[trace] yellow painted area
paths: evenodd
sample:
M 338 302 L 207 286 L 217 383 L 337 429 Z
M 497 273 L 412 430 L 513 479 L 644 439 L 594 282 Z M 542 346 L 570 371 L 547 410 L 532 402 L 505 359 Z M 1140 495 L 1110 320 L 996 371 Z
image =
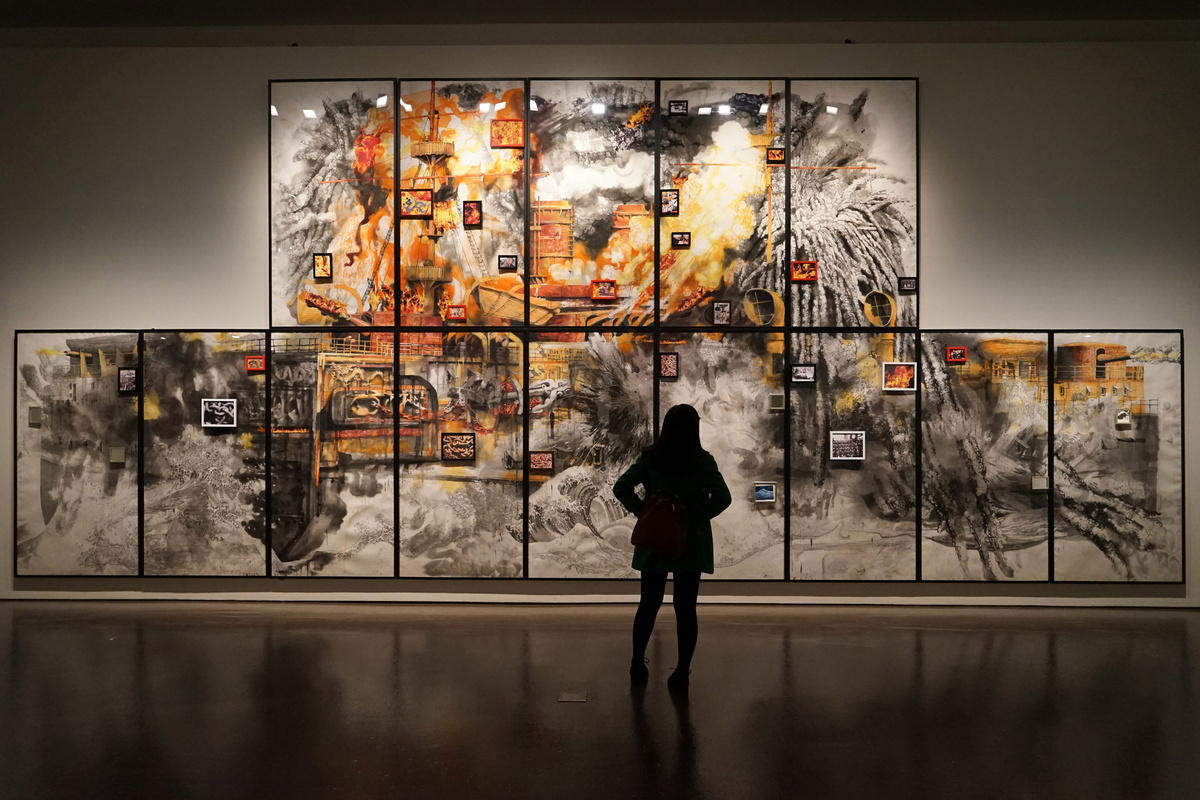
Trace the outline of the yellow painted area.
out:
M 147 421 L 157 420 L 161 415 L 159 403 L 160 401 L 157 391 L 152 389 L 145 393 L 145 402 L 144 419 Z

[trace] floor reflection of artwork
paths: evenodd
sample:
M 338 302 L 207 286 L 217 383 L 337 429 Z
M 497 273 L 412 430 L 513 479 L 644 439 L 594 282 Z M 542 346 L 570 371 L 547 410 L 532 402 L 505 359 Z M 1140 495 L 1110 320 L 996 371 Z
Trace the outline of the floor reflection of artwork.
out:
M 396 399 L 400 467 L 397 490 L 399 498 L 398 542 L 401 576 L 464 577 L 519 577 L 522 573 L 523 499 L 522 340 L 513 334 L 469 332 L 453 333 L 399 333 L 400 372 Z
M 16 358 L 15 569 L 17 575 L 136 575 L 138 571 L 138 398 L 119 396 L 118 370 L 138 366 L 138 333 L 18 333 Z
M 447 82 L 404 81 L 400 85 L 400 187 L 405 204 L 398 224 L 401 324 L 409 326 L 440 326 L 450 319 L 450 307 L 462 307 L 453 319 L 479 325 L 523 325 L 526 315 L 523 276 L 511 271 L 500 272 L 501 254 L 524 254 L 525 231 L 524 136 L 525 97 L 523 81 Z
M 916 292 L 898 296 L 901 276 L 916 277 L 916 186 L 916 80 L 797 80 L 791 83 L 791 213 L 792 258 L 819 262 L 817 281 L 793 285 L 792 324 L 804 326 L 866 326 L 873 324 L 863 308 L 864 293 L 877 290 L 897 299 L 896 325 L 916 326 Z
M 247 358 L 265 354 L 266 339 L 263 333 L 150 333 L 145 338 L 144 425 L 144 570 L 147 575 L 263 575 L 265 568 L 265 519 L 266 405 L 265 372 L 247 372 Z M 200 409 L 205 398 L 226 398 L 236 405 L 236 424 L 229 429 L 205 430 Z
M 755 483 L 783 481 L 784 416 L 770 411 L 770 394 L 780 392 L 784 365 L 784 334 L 704 334 L 662 335 L 662 347 L 671 347 L 680 354 L 677 379 L 659 383 L 660 411 L 664 414 L 671 406 L 682 403 L 694 405 L 701 418 L 701 443 L 714 457 L 732 495 L 732 505 L 713 521 L 715 578 L 758 579 L 783 578 L 784 522 L 782 504 L 756 503 Z
M 271 83 L 271 320 L 273 325 L 390 325 L 395 321 L 393 203 L 394 173 L 394 82 L 388 81 L 276 81 Z
M 544 322 L 557 325 L 650 324 L 654 322 L 654 82 L 649 80 L 617 81 L 534 81 L 531 85 L 530 167 L 531 171 L 530 270 L 531 296 L 541 301 L 535 307 L 550 313 Z M 617 287 L 612 300 L 597 304 L 588 290 L 591 280 L 612 279 Z
M 673 216 L 660 216 L 660 276 L 661 318 L 666 324 L 690 326 L 712 324 L 711 303 L 718 300 L 732 302 L 733 325 L 783 325 L 786 208 L 785 195 L 787 165 L 767 165 L 767 149 L 784 145 L 784 80 L 742 81 L 662 81 L 660 91 L 663 104 L 687 100 L 687 113 L 660 117 L 660 184 L 677 205 Z M 691 232 L 688 249 L 668 249 L 672 233 Z
M 277 333 L 272 336 L 270 425 L 271 429 L 271 541 L 273 573 L 280 575 L 327 576 L 392 576 L 394 572 L 394 433 L 395 397 L 393 332 L 347 332 L 343 333 Z
M 916 573 L 916 457 L 915 394 L 886 392 L 881 377 L 883 362 L 914 360 L 915 338 L 913 334 L 791 334 L 791 363 L 813 368 L 812 383 L 791 383 L 791 578 L 798 580 L 912 580 Z
M 922 578 L 937 580 L 1048 580 L 1048 444 L 1047 337 L 1046 333 L 940 332 L 921 335 L 923 461 Z
M 630 334 L 547 333 L 535 336 L 529 347 L 529 379 L 530 449 L 549 457 L 538 463 L 556 470 L 552 473 L 530 473 L 529 568 L 530 577 L 637 577 L 631 565 L 633 550 L 630 540 L 635 518 L 627 514 L 612 494 L 612 484 L 652 440 L 653 378 L 653 342 L 649 336 Z
M 1178 332 L 1129 333 L 1099 332 L 1055 335 L 1054 421 L 1055 429 L 1054 493 L 1055 511 L 1054 578 L 1063 581 L 1178 581 L 1183 579 L 1182 392 L 1182 338 Z

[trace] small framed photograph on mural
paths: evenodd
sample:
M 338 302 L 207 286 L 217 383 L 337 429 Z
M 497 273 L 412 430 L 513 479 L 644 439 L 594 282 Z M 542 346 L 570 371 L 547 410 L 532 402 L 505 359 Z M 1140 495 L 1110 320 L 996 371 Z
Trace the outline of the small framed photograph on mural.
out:
M 659 212 L 660 216 L 678 216 L 680 213 L 680 191 L 676 189 L 661 189 L 659 193 Z
M 732 304 L 728 301 L 715 301 L 712 305 L 713 326 L 727 326 L 731 325 L 732 311 Z
M 519 268 L 519 259 L 517 255 L 509 254 L 503 254 L 497 256 L 498 271 L 503 272 L 516 272 Z
M 476 457 L 476 441 L 474 433 L 458 433 L 442 432 L 440 441 L 442 461 L 474 461 Z
M 554 455 L 553 451 L 529 451 L 529 468 L 532 471 L 545 472 L 552 472 L 554 469 Z
M 447 321 L 462 322 L 466 321 L 467 317 L 467 310 L 466 305 L 453 304 L 447 306 L 445 318 Z
M 265 355 L 257 354 L 259 355 L 249 355 L 245 356 L 245 371 L 248 373 L 261 373 L 266 371 L 266 359 Z
M 786 150 L 782 147 L 768 147 L 766 150 L 766 164 L 774 166 L 784 165 L 786 162 Z
M 945 361 L 950 364 L 959 364 L 968 362 L 968 348 L 961 346 L 947 346 Z
M 483 227 L 483 203 L 479 200 L 464 200 L 462 203 L 462 218 L 464 228 L 471 229 L 479 229 Z
M 132 396 L 137 394 L 139 389 L 139 370 L 135 367 L 118 367 L 117 374 L 117 387 L 119 396 Z
M 617 299 L 617 288 L 615 279 L 595 279 L 590 282 L 590 299 L 598 301 L 612 301 Z
M 332 279 L 333 264 L 333 257 L 331 253 L 313 253 L 313 270 L 312 277 L 316 280 L 328 280 Z
M 668 100 L 668 116 L 687 116 L 689 112 L 689 104 L 687 100 Z
M 772 482 L 754 482 L 754 503 L 776 503 L 776 484 Z
M 769 395 L 768 410 L 773 413 L 782 412 L 785 408 L 785 395 L 782 393 L 773 393 Z
M 830 460 L 865 460 L 865 448 L 866 436 L 865 431 L 830 431 Z
M 818 278 L 818 261 L 792 261 L 791 265 L 790 278 L 793 283 L 816 282 Z
M 678 353 L 670 352 L 665 353 L 660 353 L 658 357 L 658 375 L 660 379 L 667 380 L 676 380 L 679 376 L 679 369 L 680 365 Z
M 431 189 L 399 189 L 399 219 L 430 220 L 433 216 L 433 193 Z
M 882 362 L 882 390 L 889 392 L 915 392 L 917 387 L 917 364 L 913 362 Z
M 205 428 L 237 428 L 237 398 L 202 398 L 200 409 L 201 425 Z
M 898 291 L 902 293 L 913 293 L 917 292 L 918 286 L 918 281 L 916 277 L 909 276 L 907 277 L 898 277 Z
M 690 232 L 671 232 L 671 249 L 689 249 L 691 246 L 691 236 Z
M 816 365 L 811 363 L 791 364 L 791 383 L 811 384 L 816 382 Z
M 507 119 L 493 119 L 490 123 L 490 148 L 495 149 L 523 149 L 525 144 L 524 129 L 524 119 Z

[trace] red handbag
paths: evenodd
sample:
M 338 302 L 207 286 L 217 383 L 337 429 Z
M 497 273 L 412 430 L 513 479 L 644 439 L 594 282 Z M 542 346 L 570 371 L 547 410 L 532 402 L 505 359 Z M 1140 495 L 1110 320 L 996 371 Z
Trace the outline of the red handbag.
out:
M 631 539 L 632 544 L 664 557 L 675 558 L 682 554 L 686 545 L 688 534 L 688 510 L 680 498 L 671 494 L 656 492 L 647 497 L 632 534 Z

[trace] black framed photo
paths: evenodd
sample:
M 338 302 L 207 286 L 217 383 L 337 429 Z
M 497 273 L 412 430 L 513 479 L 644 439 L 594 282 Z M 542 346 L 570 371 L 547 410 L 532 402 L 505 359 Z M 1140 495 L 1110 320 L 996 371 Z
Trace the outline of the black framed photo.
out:
M 816 365 L 811 363 L 791 364 L 791 383 L 815 383 L 816 379 Z
M 200 410 L 202 428 L 237 428 L 237 398 L 202 398 Z
M 333 257 L 331 253 L 313 253 L 313 280 L 328 280 L 332 279 L 333 262 Z
M 906 293 L 916 293 L 918 286 L 918 279 L 915 277 L 908 276 L 910 277 L 898 277 L 898 291 Z
M 441 441 L 441 461 L 474 461 L 476 457 L 476 442 L 474 433 L 458 433 L 442 432 Z
M 659 210 L 660 216 L 678 216 L 680 213 L 680 191 L 676 189 L 661 189 L 659 192 Z
M 668 100 L 668 116 L 684 116 L 688 115 L 689 108 L 689 104 L 687 100 Z
M 732 304 L 728 301 L 716 301 L 712 304 L 713 324 L 716 326 L 727 326 L 731 325 L 732 309 Z
M 670 380 L 676 380 L 679 376 L 679 353 L 659 353 L 658 373 L 659 379 Z
M 690 232 L 671 232 L 671 249 L 688 249 L 691 245 L 691 236 Z
M 517 255 L 513 254 L 502 254 L 498 256 L 498 270 L 501 272 L 513 272 L 519 270 L 519 259 Z
M 766 164 L 776 166 L 786 164 L 786 150 L 782 147 L 768 147 L 766 150 Z
M 462 203 L 462 216 L 464 228 L 469 229 L 481 229 L 483 226 L 483 212 L 482 208 L 483 204 L 481 200 L 464 200 Z
M 139 370 L 135 367 L 118 367 L 117 372 L 117 387 L 119 396 L 132 396 L 137 394 L 139 390 Z

